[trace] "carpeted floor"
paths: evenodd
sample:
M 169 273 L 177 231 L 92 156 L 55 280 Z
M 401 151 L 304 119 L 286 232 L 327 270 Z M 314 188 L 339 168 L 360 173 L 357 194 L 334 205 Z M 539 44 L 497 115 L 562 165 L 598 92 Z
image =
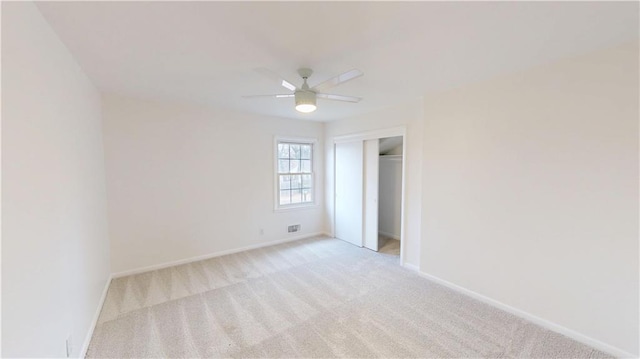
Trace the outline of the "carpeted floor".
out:
M 379 235 L 379 243 L 378 241 L 379 249 L 378 253 L 397 256 L 399 261 L 400 249 L 400 241 L 395 239 Z
M 371 358 L 376 357 L 487 358 L 594 358 L 609 357 L 603 353 L 431 282 L 398 265 L 398 257 L 359 248 L 336 239 L 314 238 L 235 254 L 113 280 L 86 357 L 134 358 L 155 357 L 321 358 L 344 357 Z

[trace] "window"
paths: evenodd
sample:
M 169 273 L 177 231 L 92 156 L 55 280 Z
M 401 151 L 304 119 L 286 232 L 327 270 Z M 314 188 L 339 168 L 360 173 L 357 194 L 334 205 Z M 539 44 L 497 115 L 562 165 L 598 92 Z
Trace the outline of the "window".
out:
M 276 209 L 280 209 L 307 206 L 314 204 L 314 184 L 313 159 L 314 141 L 287 140 L 281 139 L 276 141 L 277 145 L 276 152 L 276 162 L 277 170 Z

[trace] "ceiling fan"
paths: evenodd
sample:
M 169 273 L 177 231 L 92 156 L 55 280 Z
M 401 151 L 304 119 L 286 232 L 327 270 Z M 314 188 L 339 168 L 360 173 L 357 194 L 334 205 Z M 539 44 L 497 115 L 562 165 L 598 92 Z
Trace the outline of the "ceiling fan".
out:
M 318 98 L 339 101 L 356 103 L 363 99 L 358 97 L 323 93 L 326 90 L 344 83 L 364 75 L 362 71 L 355 69 L 345 72 L 313 87 L 309 87 L 306 80 L 312 75 L 313 71 L 308 68 L 300 68 L 297 72 L 303 78 L 303 83 L 301 87 L 297 87 L 277 74 L 265 68 L 258 68 L 256 71 L 270 78 L 279 82 L 279 84 L 293 93 L 284 94 L 262 95 L 242 96 L 246 98 L 268 97 L 275 98 L 295 98 L 296 110 L 305 113 L 309 113 L 316 110 L 316 99 Z

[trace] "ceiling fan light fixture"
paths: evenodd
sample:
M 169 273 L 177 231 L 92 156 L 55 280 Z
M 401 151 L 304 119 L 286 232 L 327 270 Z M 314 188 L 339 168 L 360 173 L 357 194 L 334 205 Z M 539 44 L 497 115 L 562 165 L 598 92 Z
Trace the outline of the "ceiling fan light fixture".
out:
M 295 107 L 298 112 L 307 113 L 313 112 L 317 109 L 316 104 L 316 97 L 315 93 L 308 91 L 297 91 L 295 94 L 295 99 L 296 105 Z

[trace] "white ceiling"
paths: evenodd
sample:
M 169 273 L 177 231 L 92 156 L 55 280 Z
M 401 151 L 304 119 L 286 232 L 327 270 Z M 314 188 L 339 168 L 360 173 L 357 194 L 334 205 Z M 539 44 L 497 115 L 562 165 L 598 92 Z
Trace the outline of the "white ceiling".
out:
M 145 98 L 190 101 L 266 115 L 315 120 L 332 120 L 363 113 L 405 102 L 431 92 L 442 90 L 624 42 L 638 40 L 638 2 L 403 2 L 101 2 L 40 2 L 38 7 L 88 75 L 101 90 Z M 254 71 L 258 67 L 269 68 L 298 85 L 302 82 L 294 71 L 303 65 L 316 70 L 309 82 L 313 85 L 352 68 L 360 68 L 366 75 L 327 92 L 364 97 L 358 104 L 318 100 L 318 110 L 311 114 L 299 114 L 294 110 L 293 99 L 242 99 L 242 95 L 286 93 L 285 89 Z

